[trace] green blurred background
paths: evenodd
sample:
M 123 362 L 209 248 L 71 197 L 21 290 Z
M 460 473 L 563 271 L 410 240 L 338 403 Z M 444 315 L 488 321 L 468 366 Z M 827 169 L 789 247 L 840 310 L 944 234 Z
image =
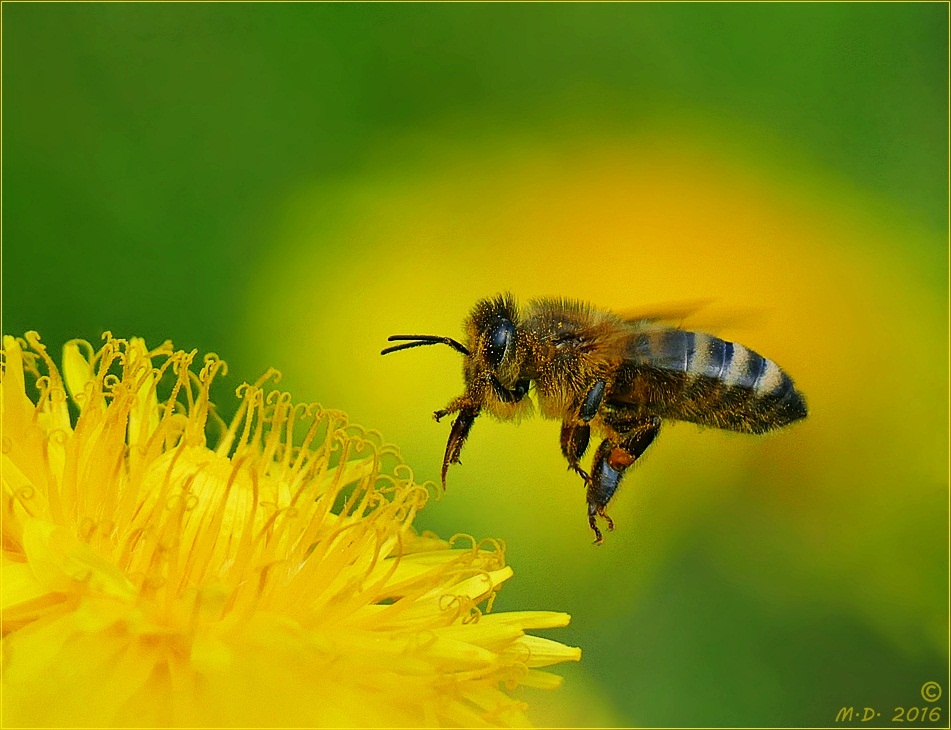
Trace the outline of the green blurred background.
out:
M 231 366 L 218 402 L 227 413 L 230 388 L 274 365 L 295 397 L 337 407 L 399 444 L 419 479 L 436 479 L 449 424 L 433 424 L 430 413 L 461 392 L 460 358 L 446 347 L 378 357 L 388 333 L 461 334 L 460 322 L 475 299 L 507 289 L 522 297 L 564 294 L 622 310 L 677 300 L 713 299 L 698 327 L 743 342 L 787 367 L 810 401 L 810 419 L 784 432 L 757 439 L 680 424 L 667 428 L 640 467 L 628 476 L 612 510 L 619 529 L 593 548 L 579 482 L 564 470 L 554 421 L 478 422 L 445 497 L 423 511 L 421 527 L 504 538 L 515 573 L 496 606 L 570 611 L 572 625 L 551 635 L 585 649 L 559 692 L 524 692 L 539 725 L 832 725 L 841 706 L 874 707 L 888 726 L 896 706 L 920 707 L 923 682 L 942 684 L 940 726 L 948 722 L 947 6 L 943 4 L 840 4 L 359 5 L 337 4 L 3 4 L 3 332 L 37 329 L 53 350 L 77 335 L 95 341 L 104 330 L 218 352 Z

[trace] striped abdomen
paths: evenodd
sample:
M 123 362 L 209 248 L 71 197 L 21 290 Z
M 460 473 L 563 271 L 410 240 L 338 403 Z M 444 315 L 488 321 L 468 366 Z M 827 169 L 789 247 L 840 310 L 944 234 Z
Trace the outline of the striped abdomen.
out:
M 709 335 L 681 330 L 659 328 L 634 334 L 627 348 L 627 358 L 609 398 L 621 405 L 669 418 L 738 431 L 758 433 L 780 427 L 806 416 L 807 412 L 804 400 L 787 374 L 772 361 L 737 343 L 731 343 Z

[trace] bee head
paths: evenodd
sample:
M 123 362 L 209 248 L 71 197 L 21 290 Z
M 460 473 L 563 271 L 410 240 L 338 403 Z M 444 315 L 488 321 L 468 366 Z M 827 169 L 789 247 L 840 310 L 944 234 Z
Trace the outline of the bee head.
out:
M 516 348 L 518 312 L 513 298 L 509 293 L 481 300 L 476 304 L 464 325 L 469 343 L 472 347 L 474 364 L 500 375 L 509 367 Z
M 464 325 L 472 355 L 464 364 L 464 375 L 468 393 L 480 400 L 483 406 L 499 418 L 508 419 L 519 417 L 531 408 L 529 399 L 523 399 L 528 391 L 529 380 L 521 375 L 525 352 L 525 346 L 519 326 L 519 314 L 514 298 L 511 294 L 501 294 L 478 301 Z
M 520 401 L 527 392 L 529 381 L 521 375 L 522 365 L 526 355 L 524 345 L 520 341 L 518 325 L 520 316 L 512 294 L 502 294 L 478 301 L 465 323 L 466 345 L 449 337 L 430 335 L 394 335 L 387 338 L 392 342 L 397 341 L 402 343 L 385 348 L 381 355 L 424 345 L 445 344 L 464 355 L 464 374 L 468 395 L 472 400 L 488 406 L 497 405 L 498 415 L 503 418 L 511 418 L 515 413 L 511 406 Z
M 457 413 L 447 444 L 441 473 L 444 487 L 448 465 L 459 462 L 459 455 L 474 421 L 483 408 L 501 419 L 517 418 L 532 411 L 531 400 L 524 398 L 529 388 L 529 379 L 521 375 L 522 364 L 526 357 L 525 345 L 520 342 L 518 326 L 518 311 L 512 294 L 504 294 L 478 301 L 465 323 L 467 338 L 465 345 L 449 337 L 430 335 L 394 335 L 387 338 L 391 342 L 402 342 L 383 349 L 381 355 L 424 345 L 446 344 L 465 356 L 463 368 L 466 392 L 443 409 L 434 414 L 437 421 L 448 414 Z
M 515 337 L 515 326 L 511 320 L 501 317 L 490 324 L 485 333 L 484 357 L 488 365 L 493 368 L 498 368 L 504 360 L 507 353 L 511 350 Z

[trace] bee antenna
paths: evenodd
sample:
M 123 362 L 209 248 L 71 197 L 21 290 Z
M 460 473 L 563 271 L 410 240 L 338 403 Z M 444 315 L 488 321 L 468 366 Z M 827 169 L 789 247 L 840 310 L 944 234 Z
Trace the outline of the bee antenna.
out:
M 383 355 L 402 350 L 425 345 L 446 344 L 467 357 L 471 355 L 470 351 L 463 345 L 452 338 L 432 335 L 393 335 L 388 337 L 388 341 L 408 341 L 403 344 L 387 347 L 380 352 Z

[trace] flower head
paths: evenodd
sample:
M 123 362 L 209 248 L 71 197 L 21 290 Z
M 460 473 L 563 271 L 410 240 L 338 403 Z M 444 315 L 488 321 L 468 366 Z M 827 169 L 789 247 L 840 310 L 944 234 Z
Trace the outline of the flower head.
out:
M 570 617 L 555 612 L 489 612 L 498 585 L 511 576 L 500 543 L 448 540 L 415 532 L 411 522 L 428 497 L 393 448 L 348 422 L 342 413 L 290 402 L 288 394 L 266 388 L 274 373 L 238 388 L 239 410 L 229 425 L 217 418 L 208 389 L 225 364 L 211 354 L 196 368 L 194 352 L 175 351 L 169 342 L 149 351 L 141 339 L 121 340 L 107 334 L 99 352 L 83 341 L 66 344 L 61 375 L 35 332 L 21 340 L 4 336 L 2 393 L 3 720 L 6 725 L 289 726 L 503 725 L 527 723 L 522 706 L 505 691 L 516 685 L 555 687 L 561 679 L 538 668 L 580 657 L 580 650 L 527 634 L 526 630 L 564 626 Z

